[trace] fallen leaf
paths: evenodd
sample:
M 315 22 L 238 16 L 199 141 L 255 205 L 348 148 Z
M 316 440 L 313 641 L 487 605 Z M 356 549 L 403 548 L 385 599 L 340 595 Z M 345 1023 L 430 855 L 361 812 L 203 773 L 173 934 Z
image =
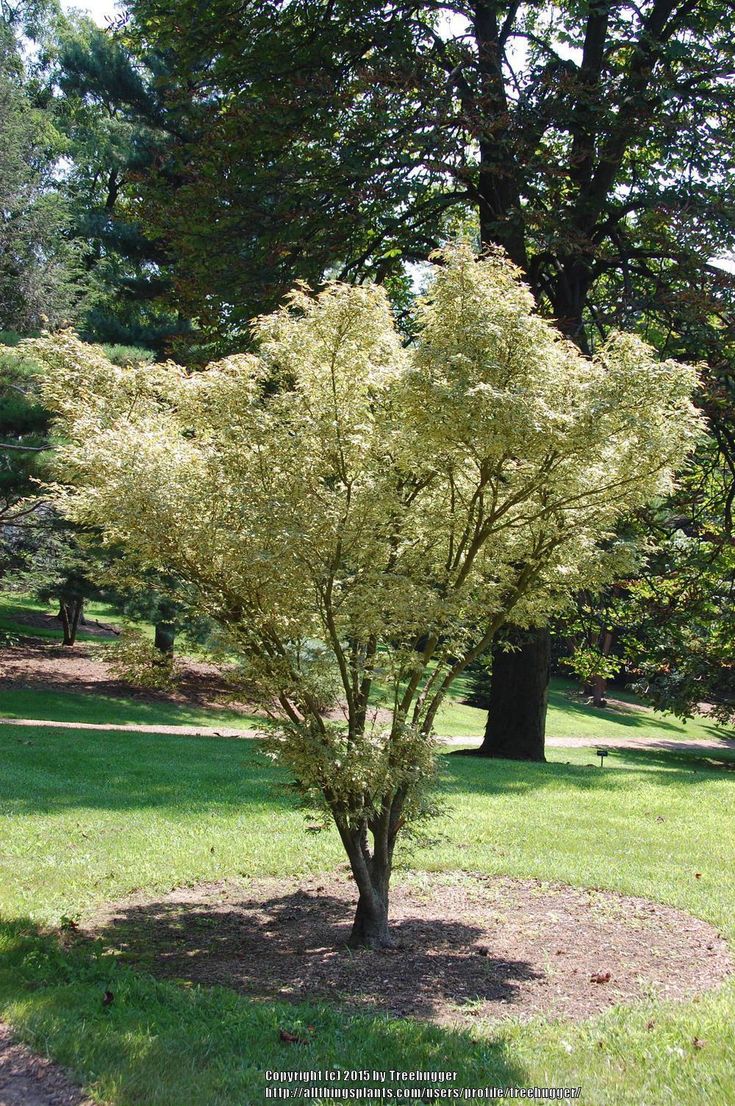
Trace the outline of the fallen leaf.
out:
M 608 971 L 604 973 L 600 972 L 594 973 L 590 976 L 592 982 L 600 984 L 608 983 L 611 979 L 611 973 L 612 972 Z
M 285 1043 L 294 1044 L 302 1044 L 306 1043 L 301 1037 L 286 1030 L 280 1028 L 279 1033 L 280 1040 Z
M 692 1042 L 694 1049 L 703 1049 L 707 1044 L 707 1040 L 695 1037 Z

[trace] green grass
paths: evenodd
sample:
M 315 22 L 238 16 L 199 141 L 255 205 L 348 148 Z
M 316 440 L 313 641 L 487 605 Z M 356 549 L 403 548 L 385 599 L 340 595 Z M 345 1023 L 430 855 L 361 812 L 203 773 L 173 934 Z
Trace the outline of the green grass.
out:
M 303 820 L 280 789 L 284 779 L 251 742 L 0 726 L 0 900 L 4 922 L 0 934 L 0 1012 L 26 1039 L 74 1069 L 99 1098 L 120 1106 L 261 1106 L 266 1069 L 401 1068 L 457 1069 L 461 1088 L 497 1085 L 581 1086 L 586 1106 L 727 1106 L 735 1101 L 735 984 L 684 1005 L 648 1002 L 610 1012 L 582 1024 L 532 1022 L 452 1032 L 406 1020 L 350 1016 L 330 1006 L 254 1002 L 221 988 L 205 989 L 158 981 L 107 956 L 101 947 L 64 949 L 45 928 L 138 888 L 154 896 L 184 882 L 244 875 L 295 875 L 328 870 L 342 858 L 334 833 L 303 834 Z M 403 857 L 411 866 L 433 870 L 461 868 L 609 888 L 662 900 L 710 920 L 735 945 L 733 772 L 691 757 L 638 751 L 613 754 L 604 770 L 589 766 L 586 750 L 553 750 L 546 766 L 445 757 L 443 787 L 448 806 L 436 843 Z M 306 1028 L 307 1045 L 281 1045 L 278 1028 Z M 116 995 L 114 1005 L 103 1009 L 100 995 L 109 986 Z M 702 1050 L 692 1047 L 695 1036 L 707 1042 Z
M 257 716 L 240 714 L 223 708 L 211 710 L 171 703 L 148 703 L 136 698 L 35 690 L 13 689 L 0 693 L 0 718 L 31 718 L 42 720 L 121 724 L 186 725 L 247 727 L 258 724 Z M 571 680 L 556 678 L 551 681 L 546 735 L 556 738 L 588 738 L 590 743 L 630 736 L 690 741 L 715 737 L 732 737 L 734 733 L 700 718 L 683 721 L 636 706 L 636 697 L 626 692 L 614 692 L 614 697 L 628 701 L 632 705 L 618 704 L 604 708 L 595 708 L 580 700 L 576 693 L 577 685 Z M 487 712 L 467 705 L 462 700 L 468 689 L 467 681 L 460 679 L 455 684 L 437 716 L 437 733 L 447 737 L 479 737 L 484 731 Z M 51 606 L 26 596 L 0 594 L 0 631 L 18 637 L 33 636 L 62 641 L 61 628 L 30 627 L 20 621 L 25 613 L 54 613 Z M 84 606 L 89 618 L 113 626 L 123 625 L 123 616 L 108 604 L 91 601 Z M 99 636 L 81 631 L 79 637 L 82 642 L 100 642 Z M 135 623 L 146 632 L 153 633 L 149 624 Z M 382 702 L 384 697 L 378 687 L 375 702 Z
M 16 689 L 0 690 L 0 719 L 29 718 L 41 721 L 74 722 L 123 725 L 127 724 L 200 726 L 215 728 L 219 725 L 235 728 L 263 727 L 264 720 L 254 715 L 245 714 L 224 708 L 211 708 L 163 701 L 159 702 L 129 697 L 20 688 Z
M 0 719 L 32 718 L 38 720 L 108 724 L 185 725 L 189 726 L 247 728 L 263 726 L 263 719 L 253 714 L 243 714 L 223 707 L 213 708 L 169 702 L 148 701 L 139 698 L 43 689 L 12 688 L 0 691 Z M 546 735 L 556 737 L 584 737 L 591 743 L 636 735 L 645 738 L 690 741 L 704 738 L 732 737 L 732 732 L 700 718 L 683 723 L 669 715 L 664 716 L 648 710 L 617 708 L 595 708 L 576 700 L 572 683 L 555 679 L 552 683 Z M 481 736 L 487 713 L 463 704 L 455 696 L 441 709 L 436 728 L 442 736 L 461 737 Z
M 701 718 L 691 719 L 684 722 L 671 715 L 666 715 L 633 705 L 636 701 L 633 695 L 624 695 L 631 704 L 596 708 L 579 699 L 576 684 L 570 680 L 553 678 L 550 687 L 546 730 L 547 736 L 558 738 L 575 737 L 588 738 L 591 744 L 597 741 L 633 736 L 644 738 L 691 741 L 716 737 L 733 737 L 733 732 Z M 460 701 L 464 690 L 461 680 L 439 711 L 436 727 L 438 732 L 444 736 L 483 735 L 487 712 L 468 706 Z
M 61 642 L 63 638 L 63 631 L 60 621 L 48 626 L 29 625 L 25 620 L 28 615 L 55 615 L 59 607 L 27 596 L 10 593 L 0 593 L 0 634 L 16 638 L 25 638 L 32 637 Z M 99 622 L 106 626 L 111 626 L 117 629 L 125 622 L 129 622 L 110 604 L 90 600 L 85 602 L 84 612 L 85 618 L 92 622 Z M 98 642 L 102 641 L 99 634 L 90 632 L 80 627 L 76 638 L 81 642 Z M 135 625 L 152 634 L 152 629 L 148 624 L 135 622 Z

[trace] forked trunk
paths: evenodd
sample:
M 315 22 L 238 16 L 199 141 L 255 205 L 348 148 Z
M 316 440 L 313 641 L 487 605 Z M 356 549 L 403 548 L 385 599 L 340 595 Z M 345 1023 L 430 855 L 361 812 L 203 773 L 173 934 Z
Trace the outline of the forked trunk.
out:
M 62 621 L 63 631 L 63 646 L 72 646 L 76 643 L 77 632 L 83 609 L 84 599 L 75 599 L 70 605 L 62 601 L 60 607 L 60 616 Z
M 345 842 L 353 873 L 359 892 L 359 897 L 352 929 L 348 943 L 349 947 L 375 949 L 394 947 L 394 942 L 390 936 L 388 922 L 389 886 L 392 868 L 393 843 L 395 834 L 389 839 L 386 828 L 390 821 L 386 817 L 378 831 L 372 856 L 366 851 L 364 834 L 354 834 Z
M 360 894 L 351 933 L 348 944 L 352 948 L 360 948 L 377 949 L 392 947 L 393 943 L 389 933 L 388 920 L 388 891 L 386 886 L 384 893 Z

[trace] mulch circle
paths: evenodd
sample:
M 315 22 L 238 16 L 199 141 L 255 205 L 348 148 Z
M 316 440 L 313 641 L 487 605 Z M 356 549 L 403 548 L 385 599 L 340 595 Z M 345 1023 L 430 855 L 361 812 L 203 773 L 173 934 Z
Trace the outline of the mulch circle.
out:
M 207 985 L 220 984 L 260 999 L 321 1000 L 375 1013 L 414 1017 L 445 1025 L 468 1026 L 480 1019 L 551 1017 L 584 1019 L 610 1006 L 649 997 L 682 1000 L 721 984 L 735 968 L 725 942 L 710 924 L 666 905 L 604 891 L 462 873 L 402 873 L 395 878 L 391 896 L 392 933 L 400 947 L 382 953 L 346 949 L 355 899 L 354 883 L 346 872 L 314 878 L 226 882 L 179 889 L 154 901 L 138 895 L 108 907 L 84 928 L 130 961 L 165 977 Z
M 79 1087 L 72 1083 L 62 1069 L 50 1061 L 34 1053 L 23 1045 L 15 1041 L 8 1026 L 0 1024 L 0 1106 L 93 1106 L 91 1100 L 84 1096 Z

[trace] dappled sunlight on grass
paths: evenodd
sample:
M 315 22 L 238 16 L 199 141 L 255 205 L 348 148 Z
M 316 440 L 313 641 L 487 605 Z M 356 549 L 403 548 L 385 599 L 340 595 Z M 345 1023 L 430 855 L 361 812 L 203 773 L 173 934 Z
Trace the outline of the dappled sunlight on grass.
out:
M 21 689 L 0 691 L 0 717 L 56 721 L 101 724 L 189 725 L 216 728 L 218 724 L 232 728 L 249 729 L 264 725 L 264 718 L 251 714 L 246 714 L 225 708 L 207 707 L 181 703 L 66 691 Z
M 550 686 L 546 733 L 548 737 L 561 738 L 567 737 L 584 738 L 594 741 L 632 736 L 648 738 L 671 738 L 692 741 L 702 738 L 734 737 L 733 731 L 717 725 L 701 717 L 684 722 L 671 715 L 665 715 L 633 704 L 613 703 L 603 708 L 597 708 L 581 700 L 574 682 L 553 678 Z M 437 720 L 437 731 L 444 736 L 482 735 L 487 718 L 487 712 L 467 705 L 461 701 L 463 690 L 461 684 L 440 709 Z

